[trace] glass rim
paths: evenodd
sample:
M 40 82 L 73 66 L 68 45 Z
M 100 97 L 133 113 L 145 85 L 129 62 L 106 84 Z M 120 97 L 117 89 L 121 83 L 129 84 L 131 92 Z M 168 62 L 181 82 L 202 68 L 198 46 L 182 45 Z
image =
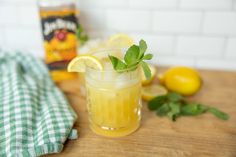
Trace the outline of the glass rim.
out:
M 138 63 L 134 66 L 126 69 L 124 70 L 117 70 L 113 69 L 113 66 L 111 62 L 112 69 L 105 69 L 101 70 L 92 68 L 87 66 L 86 68 L 86 72 L 88 69 L 89 71 L 100 72 L 112 73 L 116 72 L 118 73 L 131 72 L 136 70 L 140 65 L 140 63 Z M 97 57 L 96 54 L 109 52 L 119 50 L 123 51 L 128 49 L 126 48 L 112 48 L 110 49 L 104 49 L 90 53 L 92 55 L 96 57 Z M 109 61 L 111 60 L 108 57 Z M 106 54 L 109 55 L 109 53 Z
M 139 63 L 133 67 L 127 68 L 129 69 L 121 70 L 109 69 L 105 69 L 101 70 L 92 68 L 90 67 L 86 67 L 86 72 L 88 70 L 92 72 L 108 73 L 112 73 L 116 72 L 119 73 L 132 72 L 136 70 L 137 70 L 140 65 L 140 63 Z

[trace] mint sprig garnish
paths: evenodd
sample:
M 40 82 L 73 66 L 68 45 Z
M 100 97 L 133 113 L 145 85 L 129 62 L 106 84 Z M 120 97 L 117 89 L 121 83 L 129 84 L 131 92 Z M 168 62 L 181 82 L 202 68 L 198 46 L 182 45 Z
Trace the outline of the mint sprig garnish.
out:
M 229 119 L 229 115 L 228 114 L 223 112 L 216 108 L 198 103 L 187 102 L 184 98 L 184 97 L 177 93 L 172 92 L 165 95 L 159 96 L 156 97 L 149 102 L 148 101 L 148 106 L 149 110 L 156 111 L 156 115 L 161 116 L 165 116 L 169 117 L 172 121 L 175 121 L 178 117 L 183 116 L 195 116 L 200 115 L 207 112 L 212 114 L 216 117 L 223 120 L 227 120 Z
M 126 52 L 124 56 L 124 61 L 123 61 L 116 57 L 111 55 L 109 55 L 109 58 L 113 66 L 114 70 L 118 71 L 119 72 L 124 72 L 131 71 L 135 69 L 136 69 L 138 64 L 141 64 L 142 67 L 146 78 L 149 79 L 151 78 L 151 71 L 148 65 L 145 61 L 146 60 L 150 60 L 154 57 L 153 56 L 152 54 L 145 54 L 145 53 L 147 49 L 147 45 L 145 41 L 144 40 L 140 40 L 139 43 L 139 45 L 132 45 Z

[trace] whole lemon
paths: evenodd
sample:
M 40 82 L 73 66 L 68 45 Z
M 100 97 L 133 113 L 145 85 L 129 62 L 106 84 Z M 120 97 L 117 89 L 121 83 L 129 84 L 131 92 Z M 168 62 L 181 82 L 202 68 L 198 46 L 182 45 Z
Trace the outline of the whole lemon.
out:
M 197 71 L 191 68 L 182 66 L 177 66 L 179 67 L 173 67 L 167 70 L 163 75 L 159 77 L 161 83 L 165 85 L 167 89 L 179 93 L 183 95 L 192 95 L 194 94 L 200 89 L 201 85 L 201 80 L 200 76 Z

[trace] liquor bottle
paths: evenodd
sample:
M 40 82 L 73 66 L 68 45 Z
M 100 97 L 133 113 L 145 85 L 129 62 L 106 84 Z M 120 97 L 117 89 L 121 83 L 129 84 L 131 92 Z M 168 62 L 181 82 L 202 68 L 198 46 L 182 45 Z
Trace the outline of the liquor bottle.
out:
M 39 11 L 40 13 L 41 23 L 43 38 L 43 42 L 45 53 L 45 61 L 50 71 L 53 80 L 57 82 L 59 81 L 73 79 L 78 76 L 74 73 L 67 73 L 67 67 L 68 63 L 77 55 L 77 39 L 76 32 L 79 25 L 77 17 L 78 11 L 76 7 L 76 0 L 38 0 Z

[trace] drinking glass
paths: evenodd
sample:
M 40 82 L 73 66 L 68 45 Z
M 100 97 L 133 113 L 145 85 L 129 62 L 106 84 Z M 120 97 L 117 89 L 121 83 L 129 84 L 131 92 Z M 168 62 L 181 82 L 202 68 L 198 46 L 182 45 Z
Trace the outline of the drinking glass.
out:
M 87 105 L 89 116 L 90 127 L 93 132 L 100 135 L 112 137 L 117 137 L 124 136 L 130 134 L 140 127 L 141 114 L 141 70 L 139 65 L 131 69 L 124 71 L 120 71 L 118 72 L 113 69 L 111 64 L 106 66 L 106 63 L 104 70 L 97 70 L 87 67 L 85 74 L 85 83 L 87 94 Z

